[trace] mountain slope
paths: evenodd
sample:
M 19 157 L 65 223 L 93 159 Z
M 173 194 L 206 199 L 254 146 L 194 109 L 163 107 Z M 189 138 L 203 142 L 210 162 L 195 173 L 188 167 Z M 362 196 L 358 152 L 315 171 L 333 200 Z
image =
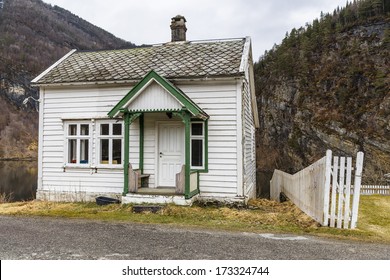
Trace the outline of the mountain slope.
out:
M 320 20 L 315 20 L 304 28 L 292 30 L 280 45 L 275 47 L 264 55 L 255 66 L 256 88 L 261 124 L 259 136 L 258 166 L 260 171 L 270 171 L 277 168 L 293 173 L 310 164 L 325 155 L 326 149 L 332 149 L 336 155 L 355 156 L 358 150 L 365 151 L 365 169 L 363 181 L 367 183 L 382 183 L 383 175 L 390 172 L 390 70 L 389 65 L 390 51 L 390 20 L 389 16 L 390 6 L 388 0 L 367 0 L 351 3 L 345 8 L 335 10 L 333 14 L 323 15 Z
M 4 5 L 0 12 L 0 109 L 2 113 L 0 117 L 0 158 L 19 157 L 36 157 L 36 145 L 38 130 L 38 119 L 34 103 L 31 99 L 27 107 L 21 105 L 23 101 L 28 96 L 38 97 L 38 89 L 30 87 L 30 81 L 36 76 L 72 49 L 92 50 L 114 48 L 133 47 L 134 45 L 117 38 L 111 34 L 93 25 L 71 13 L 57 6 L 53 7 L 39 0 L 3 0 Z

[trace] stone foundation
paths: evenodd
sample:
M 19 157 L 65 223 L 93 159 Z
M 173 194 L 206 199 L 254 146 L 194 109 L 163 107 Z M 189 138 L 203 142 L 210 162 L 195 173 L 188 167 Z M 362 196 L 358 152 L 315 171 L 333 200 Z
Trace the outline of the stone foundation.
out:
M 102 196 L 109 197 L 121 200 L 122 194 L 120 193 L 100 193 L 82 192 L 78 192 L 54 191 L 38 190 L 36 195 L 36 199 L 39 200 L 59 202 L 94 202 L 96 201 L 96 197 Z

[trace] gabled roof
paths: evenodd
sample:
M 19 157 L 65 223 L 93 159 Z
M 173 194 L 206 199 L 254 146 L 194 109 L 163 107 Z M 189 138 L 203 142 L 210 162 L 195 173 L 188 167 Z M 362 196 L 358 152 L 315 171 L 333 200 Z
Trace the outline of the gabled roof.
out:
M 70 53 L 40 75 L 31 82 L 39 85 L 52 84 L 72 84 L 82 83 L 139 81 L 153 69 L 166 79 L 195 78 L 241 76 L 243 74 L 240 68 L 242 60 L 244 56 L 244 46 L 248 42 L 249 38 L 208 41 L 177 42 L 138 48 L 117 50 L 95 51 L 90 52 L 74 51 Z
M 210 118 L 201 108 L 179 89 L 167 80 L 159 75 L 154 71 L 152 70 L 138 83 L 132 89 L 107 115 L 112 118 L 117 116 L 124 111 L 128 111 L 132 104 L 140 95 L 144 93 L 149 86 L 154 82 L 155 82 L 168 93 L 171 97 L 179 106 L 172 110 L 179 111 L 184 109 L 189 111 L 193 116 L 198 118 L 205 119 Z M 172 108 L 154 108 L 154 111 L 162 111 L 167 110 L 171 112 Z M 141 109 L 129 110 L 136 112 L 145 112 L 149 111 L 149 106 L 148 109 Z M 153 98 L 157 99 L 160 97 L 156 96 Z M 159 94 L 157 91 L 155 94 Z

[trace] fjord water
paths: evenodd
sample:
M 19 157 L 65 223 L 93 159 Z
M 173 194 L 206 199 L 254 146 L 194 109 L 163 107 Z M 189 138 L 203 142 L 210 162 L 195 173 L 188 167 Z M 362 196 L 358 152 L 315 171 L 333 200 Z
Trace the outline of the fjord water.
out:
M 37 186 L 37 161 L 0 161 L 0 197 L 4 198 L 9 202 L 32 200 L 35 199 Z

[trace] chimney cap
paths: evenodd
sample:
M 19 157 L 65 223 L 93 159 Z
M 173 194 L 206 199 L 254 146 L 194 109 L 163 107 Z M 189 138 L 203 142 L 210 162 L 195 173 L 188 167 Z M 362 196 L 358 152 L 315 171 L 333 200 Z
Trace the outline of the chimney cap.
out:
M 180 15 L 178 15 L 176 16 L 171 18 L 172 22 L 177 21 L 184 20 L 184 23 L 187 22 L 184 16 Z

